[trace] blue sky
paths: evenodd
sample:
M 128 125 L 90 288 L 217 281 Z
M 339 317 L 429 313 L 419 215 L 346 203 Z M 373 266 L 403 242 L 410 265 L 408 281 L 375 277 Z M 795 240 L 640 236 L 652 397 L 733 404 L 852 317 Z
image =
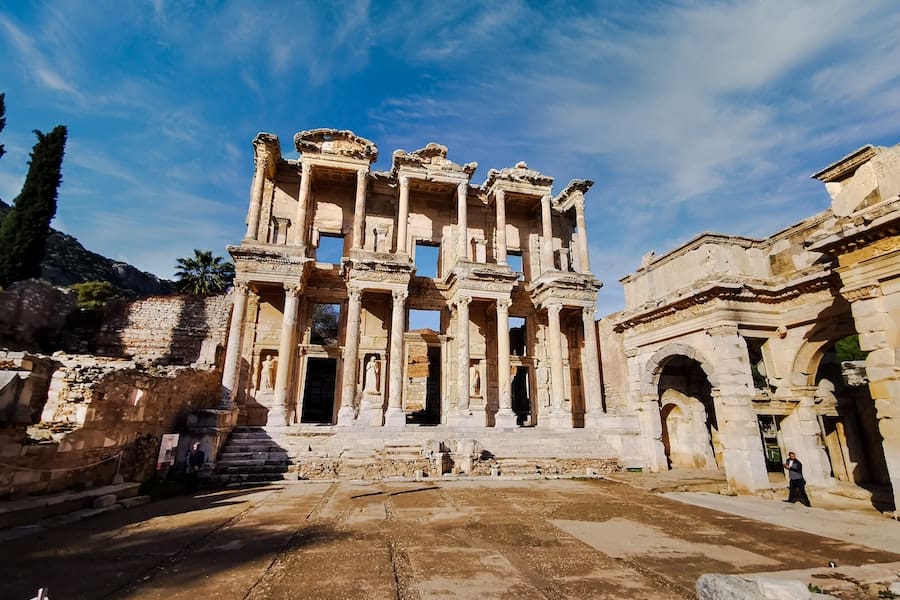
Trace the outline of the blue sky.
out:
M 242 238 L 252 169 L 250 141 L 259 130 L 278 134 L 286 156 L 295 157 L 290 140 L 296 131 L 318 127 L 347 128 L 379 144 L 379 168 L 387 168 L 394 148 L 416 149 L 433 140 L 446 145 L 455 162 L 477 161 L 476 183 L 484 179 L 489 168 L 511 166 L 520 160 L 556 178 L 556 191 L 576 176 L 597 182 L 587 198 L 593 270 L 602 280 L 600 315 L 623 307 L 619 278 L 635 269 L 646 251 L 664 252 L 704 231 L 763 237 L 828 207 L 828 196 L 808 175 L 865 143 L 892 145 L 900 141 L 900 10 L 894 0 L 790 2 L 397 2 L 118 2 L 62 1 L 0 4 L 0 91 L 6 91 L 7 127 L 0 137 L 8 152 L 0 161 L 0 196 L 9 203 L 20 189 L 35 128 L 46 131 L 61 122 L 70 128 L 56 226 L 93 250 L 169 278 L 176 259 L 199 247 L 220 252 Z

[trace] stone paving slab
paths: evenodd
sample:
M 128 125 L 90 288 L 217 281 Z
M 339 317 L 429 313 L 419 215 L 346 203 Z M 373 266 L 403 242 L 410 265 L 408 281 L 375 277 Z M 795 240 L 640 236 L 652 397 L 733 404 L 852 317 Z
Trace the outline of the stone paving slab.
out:
M 29 599 L 39 587 L 49 587 L 51 598 L 182 599 L 337 599 L 378 598 L 403 599 L 632 598 L 668 600 L 694 597 L 694 582 L 702 573 L 741 573 L 811 568 L 836 560 L 843 565 L 899 561 L 900 555 L 819 536 L 679 502 L 624 485 L 602 480 L 507 481 L 474 480 L 449 482 L 315 483 L 215 492 L 160 501 L 7 542 L 0 547 L 4 572 L 16 575 L 0 578 L 0 598 Z
M 845 510 L 830 510 L 750 496 L 726 496 L 701 492 L 670 492 L 663 496 L 685 503 L 731 514 L 738 515 L 776 525 L 856 544 L 860 544 L 894 553 L 900 553 L 900 522 L 888 517 Z

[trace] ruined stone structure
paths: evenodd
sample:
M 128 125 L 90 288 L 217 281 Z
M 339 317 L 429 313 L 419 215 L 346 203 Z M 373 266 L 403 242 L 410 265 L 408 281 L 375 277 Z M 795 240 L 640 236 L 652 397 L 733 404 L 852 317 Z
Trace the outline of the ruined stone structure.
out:
M 415 152 L 395 151 L 390 172 L 371 171 L 378 152 L 374 144 L 347 131 L 323 129 L 298 133 L 294 138 L 300 161 L 282 159 L 277 137 L 261 133 L 254 141 L 256 163 L 245 240 L 229 249 L 236 262 L 236 298 L 225 365 L 226 403 L 263 407 L 268 425 L 311 423 L 394 428 L 417 424 L 510 428 L 527 425 L 557 429 L 580 427 L 603 414 L 594 308 L 599 282 L 590 271 L 584 214 L 585 194 L 593 182 L 576 179 L 554 196 L 553 179 L 520 163 L 512 168 L 490 171 L 482 185 L 470 181 L 478 165 L 452 163 L 445 147 L 433 143 Z M 410 311 L 430 311 L 431 328 L 412 328 Z M 337 251 L 324 255 L 328 244 L 337 242 Z
M 898 377 L 900 298 L 897 283 L 900 272 L 900 146 L 885 148 L 866 146 L 813 176 L 824 182 L 832 198 L 832 208 L 763 240 L 706 233 L 661 256 L 647 255 L 639 269 L 621 280 L 626 292 L 626 309 L 601 321 L 605 397 L 608 409 L 638 415 L 641 431 L 641 455 L 648 468 L 717 468 L 725 470 L 731 487 L 740 490 L 769 488 L 767 471 L 779 471 L 788 449 L 803 457 L 805 477 L 812 485 L 833 486 L 841 481 L 868 486 L 892 486 L 895 498 L 900 486 L 900 383 Z M 843 344 L 853 345 L 856 333 L 865 363 L 838 360 Z
M 471 180 L 478 165 L 451 162 L 445 147 L 434 143 L 414 152 L 395 151 L 389 172 L 371 170 L 378 153 L 375 144 L 348 131 L 318 129 L 299 133 L 293 138 L 300 160 L 284 160 L 277 137 L 261 133 L 254 139 L 255 165 L 245 237 L 240 245 L 228 247 L 236 265 L 236 293 L 224 368 L 222 409 L 238 405 L 242 422 L 302 430 L 307 424 L 334 425 L 334 434 L 362 428 L 370 439 L 376 430 L 425 430 L 443 440 L 463 432 L 484 443 L 491 431 L 538 430 L 542 432 L 589 431 L 595 446 L 587 456 L 614 456 L 622 422 L 604 414 L 594 307 L 600 283 L 591 271 L 585 227 L 585 195 L 593 182 L 576 179 L 554 194 L 553 179 L 522 164 L 489 172 L 481 185 Z M 498 436 L 484 447 L 498 450 Z

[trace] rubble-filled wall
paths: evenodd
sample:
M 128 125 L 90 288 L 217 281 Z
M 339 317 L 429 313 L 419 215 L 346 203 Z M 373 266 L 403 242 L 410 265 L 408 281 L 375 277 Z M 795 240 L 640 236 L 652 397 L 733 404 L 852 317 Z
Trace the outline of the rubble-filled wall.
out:
M 37 280 L 27 280 L 14 283 L 4 290 L 0 290 L 0 347 L 7 347 L 18 350 L 41 351 L 51 351 L 60 331 L 65 326 L 67 317 L 75 308 L 74 294 L 59 289 L 43 281 Z
M 227 334 L 228 306 L 227 296 L 180 296 L 157 296 L 131 302 L 112 303 L 107 307 L 96 343 L 96 352 L 101 355 L 132 358 L 140 362 L 185 365 L 196 363 L 207 365 L 215 364 L 216 348 L 223 348 Z
M 153 475 L 162 434 L 183 431 L 189 413 L 193 410 L 215 406 L 218 398 L 220 375 L 218 371 L 176 367 L 144 369 L 129 361 L 78 355 L 57 355 L 53 357 L 61 366 L 54 372 L 40 423 L 29 427 L 3 429 L 0 441 L 0 495 L 18 495 L 61 490 L 72 487 L 108 484 L 118 472 L 125 480 L 144 481 Z

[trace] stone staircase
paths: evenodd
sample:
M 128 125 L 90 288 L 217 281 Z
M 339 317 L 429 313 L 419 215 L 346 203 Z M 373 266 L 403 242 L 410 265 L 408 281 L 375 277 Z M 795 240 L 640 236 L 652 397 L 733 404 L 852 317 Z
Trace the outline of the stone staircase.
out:
M 217 457 L 214 472 L 210 478 L 224 485 L 264 483 L 296 478 L 296 470 L 293 466 L 287 450 L 277 443 L 265 429 L 257 427 L 237 427 L 231 434 Z M 294 473 L 291 477 L 292 468 Z
M 286 428 L 239 427 L 234 430 L 217 458 L 212 478 L 224 485 L 246 485 L 285 480 L 361 479 L 370 480 L 417 477 L 419 471 L 426 477 L 460 473 L 476 476 L 487 476 L 497 473 L 502 477 L 583 476 L 588 472 L 604 474 L 620 469 L 615 452 L 598 434 L 583 430 L 552 432 L 530 429 L 502 432 L 481 428 L 408 427 L 399 431 L 380 428 L 300 427 Z

